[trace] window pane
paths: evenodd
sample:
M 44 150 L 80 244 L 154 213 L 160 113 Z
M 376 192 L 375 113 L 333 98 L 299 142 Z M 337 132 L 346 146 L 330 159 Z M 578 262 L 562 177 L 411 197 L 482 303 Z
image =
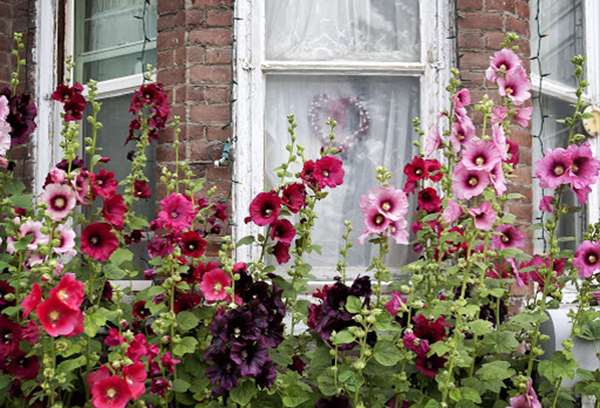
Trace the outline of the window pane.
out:
M 146 18 L 141 20 L 144 10 L 145 0 L 96 0 L 92 1 L 75 1 L 75 44 L 77 68 L 76 72 L 78 80 L 85 82 L 92 78 L 100 81 L 142 72 L 144 64 L 155 64 L 156 59 L 155 42 L 157 31 L 156 25 L 157 19 L 156 0 L 146 7 Z M 146 43 L 146 51 L 143 62 L 141 56 L 144 39 L 144 20 L 146 37 L 153 42 Z
M 315 267 L 322 267 L 326 269 L 319 277 L 333 276 L 341 242 L 341 234 L 345 233 L 344 220 L 352 220 L 353 230 L 350 238 L 354 245 L 348 255 L 348 265 L 360 267 L 368 265 L 377 250 L 368 243 L 360 247 L 355 243 L 362 230 L 364 217 L 359 205 L 360 196 L 377 186 L 375 167 L 382 165 L 395 172 L 395 177 L 390 183 L 401 189 L 402 171 L 405 162 L 410 161 L 416 152 L 412 144 L 413 131 L 411 121 L 419 112 L 419 78 L 392 76 L 352 76 L 268 75 L 266 87 L 266 187 L 277 185 L 280 181 L 271 170 L 289 157 L 285 147 L 289 142 L 287 134 L 287 114 L 294 114 L 299 125 L 297 129 L 298 143 L 306 147 L 307 158 L 317 159 L 320 147 L 327 144 L 328 129 L 325 124 L 327 117 L 332 117 L 339 123 L 335 131 L 338 142 L 344 146 L 344 154 L 339 157 L 344 161 L 345 176 L 343 185 L 331 190 L 330 196 L 322 203 L 317 204 L 318 219 L 313 233 L 313 243 L 324 246 L 322 256 L 317 255 L 309 262 Z M 393 244 L 393 250 L 388 259 L 388 265 L 394 268 L 402 266 L 413 254 L 411 249 Z M 361 115 L 371 118 L 368 126 L 359 126 Z M 300 167 L 291 169 L 292 173 L 299 171 Z
M 537 103 L 534 103 L 534 113 L 532 121 L 532 130 L 537 136 L 542 128 L 543 151 L 538 141 L 534 140 L 532 144 L 532 155 L 533 163 L 543 157 L 543 153 L 547 148 L 568 147 L 568 127 L 561 123 L 556 122 L 556 120 L 571 116 L 574 108 L 567 102 L 549 96 L 543 95 L 541 99 L 541 106 L 544 114 L 549 116 L 544 119 L 542 127 L 540 108 Z M 582 232 L 587 224 L 586 219 L 586 212 L 585 208 L 578 213 L 562 215 L 557 232 L 557 237 L 575 237 L 577 241 L 562 244 L 563 248 L 576 250 L 577 242 L 581 241 Z M 538 205 L 542 197 L 542 191 L 539 187 L 538 179 L 534 179 L 534 217 L 540 217 Z M 562 195 L 562 202 L 572 206 L 578 206 L 578 200 L 569 188 L 565 188 Z M 536 240 L 536 249 L 543 250 L 543 242 Z M 543 193 L 547 195 L 554 195 L 553 190 L 545 189 Z M 583 130 L 579 124 L 575 131 L 581 133 Z
M 573 73 L 574 67 L 570 62 L 574 55 L 584 54 L 583 4 L 582 0 L 545 0 L 540 3 L 539 17 L 540 35 L 548 35 L 541 40 L 540 55 L 542 74 L 550 74 L 549 79 L 570 86 L 576 87 L 576 79 Z M 538 37 L 536 17 L 538 3 L 534 1 L 531 5 L 531 20 L 532 55 L 537 55 L 538 49 Z M 539 69 L 536 61 L 532 61 L 532 71 L 539 74 Z
M 367 60 L 413 62 L 420 61 L 419 2 L 412 0 L 368 0 L 266 0 L 266 60 Z

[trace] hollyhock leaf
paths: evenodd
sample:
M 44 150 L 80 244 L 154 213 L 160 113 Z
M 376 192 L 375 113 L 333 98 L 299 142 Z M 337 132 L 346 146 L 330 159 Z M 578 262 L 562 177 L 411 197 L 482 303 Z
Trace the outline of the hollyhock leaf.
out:
M 173 381 L 172 386 L 172 390 L 178 393 L 182 393 L 186 392 L 189 388 L 190 387 L 190 383 L 184 380 L 180 379 L 177 379 Z
M 435 355 L 442 357 L 450 351 L 450 346 L 449 346 L 441 340 L 430 345 L 430 350 L 429 348 L 428 356 Z
M 230 394 L 230 399 L 241 406 L 246 406 L 252 399 L 256 393 L 257 390 L 254 382 L 249 379 L 244 380 L 246 381 L 240 381 L 239 385 L 231 389 Z
M 128 261 L 132 261 L 133 257 L 133 253 L 129 250 L 122 248 L 117 248 L 112 254 L 109 259 L 111 263 L 117 266 L 121 265 L 123 262 Z
M 579 367 L 579 363 L 574 358 L 572 351 L 568 350 L 561 350 L 553 352 L 551 359 L 541 361 L 538 368 L 539 374 L 547 378 L 552 381 L 560 377 L 565 379 L 572 380 L 574 377 L 575 369 Z
M 126 277 L 127 273 L 126 271 L 113 264 L 108 264 L 104 266 L 103 271 L 105 275 L 108 279 L 115 280 L 120 280 Z
M 359 313 L 362 308 L 362 303 L 357 297 L 353 296 L 348 296 L 346 306 L 345 306 L 347 311 L 351 313 Z
M 196 345 L 198 344 L 198 340 L 192 337 L 182 337 L 181 342 L 176 345 L 173 350 L 173 356 L 179 357 L 189 353 L 194 353 L 196 349 Z
M 480 319 L 479 319 L 469 323 L 470 328 L 469 332 L 476 336 L 482 336 L 490 332 L 493 325 L 493 323 L 491 322 Z
M 426 408 L 440 408 L 443 406 L 439 402 L 432 399 L 428 401 L 428 403 L 423 407 Z
M 515 370 L 511 368 L 510 362 L 497 360 L 492 362 L 483 364 L 481 368 L 477 370 L 477 374 L 485 381 L 494 380 L 500 381 L 510 377 L 516 374 Z
M 400 360 L 402 358 L 402 354 L 398 348 L 395 344 L 389 341 L 381 340 L 376 343 L 373 351 L 373 355 L 376 361 L 380 364 L 387 367 L 393 366 L 397 364 Z
M 86 314 L 84 318 L 84 333 L 91 338 L 95 337 L 100 327 L 104 326 L 107 321 L 115 317 L 115 312 L 102 307 L 91 314 Z
M 22 193 L 25 189 L 25 185 L 21 181 L 13 179 L 9 179 L 6 183 L 4 187 L 4 193 L 7 195 L 18 195 Z
M 253 235 L 249 235 L 240 239 L 237 243 L 237 245 L 238 247 L 246 245 L 249 245 L 255 242 L 255 239 Z
M 8 198 L 12 206 L 17 207 L 23 208 L 23 209 L 27 210 L 31 209 L 34 203 L 33 196 L 34 195 L 14 195 Z
M 282 399 L 284 406 L 292 408 L 304 403 L 311 399 L 311 394 L 310 390 L 305 389 L 300 385 L 303 383 L 298 383 L 296 384 L 291 384 L 287 385 L 285 389 L 284 396 Z
M 337 373 L 334 369 L 334 367 L 329 367 L 324 371 L 317 377 L 317 381 L 319 388 L 323 395 L 328 396 L 332 396 L 338 394 L 338 388 L 336 385 L 336 377 Z M 330 356 L 328 360 L 330 362 Z
M 509 353 L 513 352 L 520 343 L 517 340 L 514 333 L 510 331 L 494 331 L 487 334 L 483 339 L 482 344 L 489 346 L 498 353 Z
M 133 230 L 138 230 L 143 229 L 149 227 L 149 223 L 143 218 L 136 216 L 131 216 L 131 213 L 130 215 L 130 219 L 129 217 L 128 222 L 127 226 L 128 226 Z
M 334 345 L 347 344 L 351 343 L 355 341 L 355 336 L 347 330 L 343 330 L 335 335 L 335 338 L 330 338 L 330 339 Z
M 460 387 L 459 389 L 461 392 L 462 400 L 466 400 L 479 404 L 482 402 L 480 395 L 478 391 L 472 388 L 468 387 Z
M 180 329 L 184 331 L 188 331 L 192 329 L 198 325 L 200 321 L 194 314 L 193 312 L 183 311 L 178 314 L 176 319 Z
M 74 359 L 67 359 L 58 364 L 56 368 L 56 373 L 64 373 L 68 375 L 73 372 L 78 368 L 86 365 L 87 359 L 86 355 L 82 355 Z

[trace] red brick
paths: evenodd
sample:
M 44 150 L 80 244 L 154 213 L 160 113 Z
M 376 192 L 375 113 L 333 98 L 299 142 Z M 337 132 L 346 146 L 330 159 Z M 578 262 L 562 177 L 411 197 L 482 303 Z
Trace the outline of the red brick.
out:
M 187 85 L 177 88 L 176 92 L 177 96 L 177 102 L 201 102 L 205 101 L 204 90 L 202 86 L 192 85 Z
M 495 50 L 500 50 L 501 46 L 501 44 L 504 40 L 506 38 L 506 34 L 501 32 L 486 32 L 484 34 L 486 46 L 488 49 Z
M 190 120 L 197 122 L 228 122 L 230 114 L 230 109 L 228 105 L 199 105 L 197 106 L 192 106 L 190 109 Z
M 231 5 L 231 0 L 192 0 L 192 7 L 196 8 L 213 7 L 227 7 Z
M 165 51 L 162 51 L 157 53 L 157 68 L 160 69 L 165 69 L 173 66 L 174 64 L 174 55 L 173 51 L 169 50 Z
M 532 296 L 534 292 L 534 288 L 532 283 L 522 287 L 519 287 L 515 282 L 512 286 L 510 290 L 511 295 L 514 296 Z
M 162 162 L 175 162 L 175 151 L 172 144 L 168 144 L 157 145 L 156 151 L 156 155 L 157 161 Z M 185 145 L 181 143 L 178 149 L 179 151 L 179 160 L 185 160 Z
M 211 47 L 206 49 L 206 64 L 227 64 L 231 63 L 232 58 L 231 57 L 231 47 L 227 47 L 217 48 Z
M 479 52 L 464 52 L 460 60 L 460 64 L 461 68 L 487 68 L 490 62 L 488 54 Z
M 508 193 L 517 193 L 522 194 L 525 198 L 524 197 L 522 201 L 530 203 L 532 202 L 533 192 L 530 185 L 517 184 L 513 182 L 512 182 L 508 184 Z
M 205 135 L 205 128 L 201 125 L 192 123 L 188 123 L 185 127 L 185 131 L 182 135 L 183 140 L 189 141 L 193 141 L 206 140 Z
M 223 126 L 210 126 L 206 128 L 206 137 L 209 142 L 220 140 L 218 141 L 222 141 L 226 140 L 230 137 L 231 128 L 229 127 L 224 128 Z
M 232 14 L 230 10 L 208 10 L 206 13 L 206 20 L 207 26 L 231 27 L 232 23 Z
M 528 2 L 523 0 L 518 0 L 516 4 L 517 6 L 517 13 L 521 18 L 528 19 L 530 18 L 530 7 Z
M 204 142 L 198 142 L 196 143 L 192 143 L 188 144 L 188 162 L 205 162 L 211 164 L 212 166 L 213 162 L 209 156 L 208 151 L 209 145 Z M 219 157 L 219 153 L 215 152 L 213 156 L 215 159 Z
M 160 16 L 157 22 L 157 30 L 159 33 L 165 31 L 170 31 L 178 28 L 185 24 L 186 17 L 187 13 L 183 11 L 178 13 Z
M 471 89 L 475 87 L 479 87 L 483 85 L 484 81 L 484 77 L 481 72 L 473 72 L 465 70 L 461 70 L 461 78 L 464 80 L 462 85 L 466 87 Z
M 518 20 L 511 17 L 506 17 L 505 27 L 506 31 L 511 31 L 515 32 L 521 36 L 528 38 L 530 37 L 530 33 L 529 29 L 530 29 L 529 21 L 523 20 Z
M 208 28 L 206 29 L 197 29 L 190 32 L 189 40 L 191 44 L 211 45 L 231 45 L 231 35 L 232 37 L 231 29 L 223 28 Z
M 178 64 L 191 63 L 204 63 L 204 58 L 205 52 L 204 48 L 196 46 L 189 46 L 187 47 L 178 49 L 175 53 L 175 59 Z
M 205 96 L 206 100 L 210 103 L 228 103 L 231 97 L 230 92 L 230 86 L 206 86 L 205 89 Z
M 184 44 L 185 35 L 185 31 L 178 31 L 159 33 L 157 37 L 157 50 L 163 50 L 172 48 L 180 46 Z
M 511 129 L 511 134 L 510 139 L 514 142 L 515 142 L 520 146 L 531 147 L 532 137 L 531 133 L 527 131 L 514 129 Z
M 171 106 L 169 117 L 173 119 L 176 115 L 180 117 L 182 121 L 185 121 L 186 117 L 186 110 L 184 106 Z
M 483 33 L 479 32 L 460 32 L 458 39 L 459 48 L 462 49 L 468 48 L 466 49 L 476 48 L 478 49 L 483 48 Z
M 483 5 L 483 1 L 481 0 L 458 0 L 457 2 L 457 6 L 458 10 L 462 11 L 465 10 L 481 10 Z
M 231 175 L 230 174 L 230 169 L 227 167 L 215 167 L 210 165 L 208 166 L 207 167 L 207 178 L 211 180 L 226 180 L 230 179 Z
M 503 20 L 501 15 L 492 14 L 472 13 L 461 13 L 462 18 L 459 19 L 459 29 L 469 29 L 488 30 L 497 29 L 499 30 L 503 28 Z
M 201 83 L 205 82 L 216 83 L 231 83 L 231 70 L 229 66 L 219 67 L 221 66 L 206 66 L 198 65 L 190 68 L 190 81 L 193 83 Z
M 516 178 L 512 179 L 517 182 L 524 183 L 528 184 L 532 182 L 532 172 L 531 167 L 527 166 L 518 166 L 514 171 L 514 176 L 515 174 Z
M 185 23 L 186 25 L 195 26 L 201 26 L 205 24 L 205 14 L 204 10 L 187 10 L 185 14 Z
M 182 66 L 181 68 L 177 68 L 165 70 L 160 70 L 157 75 L 158 75 L 158 82 L 160 82 L 164 85 L 167 86 L 176 84 L 180 84 L 185 82 L 185 76 L 186 70 Z
M 185 0 L 158 0 L 157 5 L 157 10 L 159 14 L 167 13 L 185 9 Z
M 533 215 L 533 210 L 531 204 L 512 204 L 508 206 L 507 210 L 521 220 L 531 220 Z
M 519 163 L 523 165 L 526 165 L 531 166 L 532 162 L 532 155 L 531 150 L 524 147 L 520 147 L 518 154 L 519 158 Z
M 486 0 L 486 11 L 505 11 L 513 13 L 515 10 L 515 0 Z

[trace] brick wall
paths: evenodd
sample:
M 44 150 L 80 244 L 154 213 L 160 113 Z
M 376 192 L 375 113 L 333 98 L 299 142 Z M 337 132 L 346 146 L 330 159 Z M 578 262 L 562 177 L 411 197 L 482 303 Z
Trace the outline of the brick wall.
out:
M 513 31 L 519 35 L 519 51 L 528 72 L 530 72 L 530 48 L 529 44 L 530 34 L 529 16 L 530 16 L 529 2 L 524 0 L 458 0 L 457 4 L 459 16 L 458 25 L 458 45 L 461 56 L 459 64 L 464 80 L 463 85 L 470 89 L 473 100 L 478 101 L 486 94 L 491 97 L 497 95 L 496 86 L 485 79 L 484 72 L 489 65 L 489 57 L 500 48 L 506 32 Z M 506 207 L 523 225 L 531 224 L 533 214 L 532 199 L 532 141 L 530 130 L 517 125 L 511 127 L 511 139 L 519 145 L 519 162 L 515 170 L 516 178 L 510 179 L 511 186 L 508 192 L 524 194 L 525 198 L 521 200 L 509 201 Z M 520 288 L 515 286 L 512 291 L 511 308 L 513 312 L 520 310 L 527 295 L 532 294 L 532 286 Z M 532 231 L 527 231 L 528 241 L 524 250 L 533 254 Z M 471 112 L 474 118 L 481 120 L 475 112 Z

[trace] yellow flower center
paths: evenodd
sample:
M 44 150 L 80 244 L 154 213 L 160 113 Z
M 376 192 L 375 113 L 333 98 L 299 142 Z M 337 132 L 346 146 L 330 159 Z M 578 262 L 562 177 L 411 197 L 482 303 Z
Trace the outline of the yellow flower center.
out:
M 555 167 L 553 172 L 556 176 L 560 176 L 564 174 L 565 170 L 563 166 L 561 165 L 559 165 Z
M 467 183 L 472 187 L 474 187 L 478 184 L 478 180 L 475 176 L 469 178 Z
M 597 257 L 594 255 L 592 254 L 588 256 L 587 260 L 589 264 L 595 264 L 597 261 Z
M 328 178 L 330 174 L 328 170 L 323 170 L 321 174 L 322 174 L 323 177 Z
M 220 282 L 216 282 L 218 283 L 215 283 L 214 288 L 214 292 L 217 293 L 221 291 L 223 287 L 221 283 Z
M 60 197 L 59 197 L 54 200 L 54 206 L 59 209 L 65 208 L 64 207 L 66 203 L 64 198 Z
M 483 165 L 485 163 L 485 159 L 481 156 L 480 156 L 475 159 L 475 164 L 479 166 Z
M 55 322 L 59 320 L 60 316 L 60 312 L 56 310 L 52 310 L 48 315 L 48 319 L 52 322 Z
M 115 397 L 117 393 L 115 389 L 114 388 L 110 388 L 106 390 L 106 396 L 111 399 Z
M 383 215 L 379 214 L 377 216 L 376 214 L 374 221 L 376 225 L 380 225 L 384 222 L 384 218 Z
M 388 202 L 384 202 L 382 205 L 382 209 L 385 211 L 389 211 L 391 207 L 391 204 Z

